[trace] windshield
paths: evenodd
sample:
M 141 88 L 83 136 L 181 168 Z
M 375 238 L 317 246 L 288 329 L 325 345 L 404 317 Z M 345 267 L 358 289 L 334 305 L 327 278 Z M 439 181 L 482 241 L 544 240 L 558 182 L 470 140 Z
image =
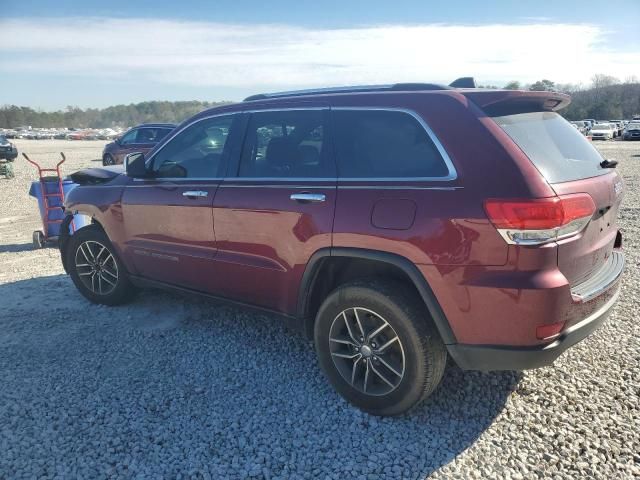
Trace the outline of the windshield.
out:
M 533 112 L 492 118 L 501 127 L 522 150 L 550 183 L 558 183 L 592 177 L 607 173 L 600 165 L 603 158 L 587 139 L 568 122 L 555 112 Z M 599 125 L 599 127 L 608 128 L 608 126 Z
M 626 130 L 636 130 L 640 129 L 640 123 L 630 123 L 632 124 L 628 124 L 626 128 L 628 129 Z
M 9 142 L 8 141 L 4 135 L 0 135 L 0 144 L 4 144 Z

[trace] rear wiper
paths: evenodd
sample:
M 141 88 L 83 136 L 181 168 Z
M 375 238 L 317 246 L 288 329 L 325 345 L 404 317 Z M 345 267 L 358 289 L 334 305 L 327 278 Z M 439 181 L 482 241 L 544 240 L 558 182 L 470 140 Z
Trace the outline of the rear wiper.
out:
M 600 166 L 603 168 L 614 168 L 617 166 L 618 162 L 619 161 L 605 159 L 601 163 L 600 161 Z

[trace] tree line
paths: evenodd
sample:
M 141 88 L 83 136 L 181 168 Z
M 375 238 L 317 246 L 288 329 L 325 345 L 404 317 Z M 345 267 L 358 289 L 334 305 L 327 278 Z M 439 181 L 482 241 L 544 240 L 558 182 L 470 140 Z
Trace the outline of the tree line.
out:
M 34 127 L 64 127 L 89 128 L 126 127 L 148 122 L 158 122 L 177 123 L 207 108 L 224 104 L 229 102 L 179 101 L 148 101 L 134 104 L 113 106 L 102 109 L 82 109 L 70 106 L 60 111 L 47 112 L 14 105 L 5 105 L 0 108 L 0 128 L 14 128 L 28 125 Z M 557 83 L 548 79 L 543 79 L 530 84 L 522 84 L 517 81 L 508 82 L 503 88 L 537 91 L 557 91 L 570 94 L 572 98 L 571 104 L 560 112 L 568 120 L 579 120 L 589 118 L 608 120 L 613 119 L 629 119 L 636 115 L 640 115 L 640 81 L 634 77 L 622 81 L 607 75 L 599 74 L 594 76 L 588 86 Z M 500 88 L 494 85 L 487 85 L 482 88 Z
M 89 108 L 85 109 L 70 106 L 63 110 L 49 112 L 13 105 L 5 105 L 0 108 L 0 128 L 15 128 L 23 126 L 31 126 L 35 128 L 59 127 L 90 128 L 125 127 L 150 122 L 177 123 L 205 109 L 229 102 L 181 101 L 147 101 L 134 104 L 112 106 L 102 109 Z
M 517 81 L 508 82 L 503 88 L 510 89 L 519 89 L 535 91 L 552 91 L 571 94 L 571 103 L 559 113 L 569 120 L 580 120 L 589 118 L 598 120 L 629 119 L 640 114 L 640 81 L 635 77 L 631 77 L 623 81 L 611 76 L 603 74 L 598 74 L 593 76 L 589 85 L 557 83 L 548 79 L 543 79 L 530 84 L 522 84 Z M 484 88 L 500 88 L 495 86 L 489 85 Z

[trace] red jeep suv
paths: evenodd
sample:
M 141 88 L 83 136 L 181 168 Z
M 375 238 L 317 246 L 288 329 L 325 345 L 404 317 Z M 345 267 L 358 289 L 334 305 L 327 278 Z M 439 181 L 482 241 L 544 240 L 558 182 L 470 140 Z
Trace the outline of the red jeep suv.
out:
M 181 124 L 148 154 L 129 154 L 123 167 L 80 171 L 72 176 L 79 185 L 66 198 L 67 225 L 76 213 L 91 217 L 91 224 L 61 239 L 62 262 L 79 291 L 92 302 L 113 305 L 129 300 L 138 286 L 164 287 L 199 293 L 280 313 L 314 339 L 320 366 L 336 390 L 353 404 L 376 415 L 393 415 L 405 412 L 433 392 L 442 377 L 448 356 L 464 370 L 519 370 L 545 366 L 601 325 L 616 303 L 624 261 L 616 219 L 624 188 L 613 161 L 604 159 L 586 138 L 555 112 L 569 103 L 569 97 L 560 93 L 477 89 L 463 80 L 452 87 L 422 84 L 356 87 L 255 95 L 240 103 L 206 110 Z

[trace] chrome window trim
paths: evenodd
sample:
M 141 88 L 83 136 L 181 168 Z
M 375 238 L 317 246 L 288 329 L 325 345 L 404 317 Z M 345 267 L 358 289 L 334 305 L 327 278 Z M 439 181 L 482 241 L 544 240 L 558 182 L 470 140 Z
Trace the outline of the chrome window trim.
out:
M 448 175 L 441 177 L 338 177 L 334 178 L 292 177 L 207 177 L 200 178 L 196 177 L 187 177 L 191 180 L 213 180 L 251 182 L 262 181 L 283 181 L 306 182 L 323 181 L 350 182 L 399 182 L 452 181 L 458 178 L 457 171 L 443 145 L 424 119 L 414 111 L 410 109 L 398 107 L 331 107 L 327 106 L 311 107 L 291 107 L 256 109 L 251 109 L 220 113 L 203 117 L 176 130 L 150 158 L 146 159 L 145 163 L 154 161 L 155 157 L 165 146 L 186 129 L 202 121 L 220 117 L 238 115 L 244 113 L 276 112 L 281 111 L 333 110 L 340 111 L 383 111 L 400 112 L 410 115 L 421 125 L 433 143 L 448 169 Z M 163 180 L 185 180 L 185 178 L 173 179 L 164 178 Z M 147 179 L 134 179 L 134 181 L 143 181 Z
M 441 177 L 385 177 L 376 179 L 372 178 L 348 177 L 340 177 L 340 180 L 347 181 L 452 181 L 458 178 L 456 169 L 447 152 L 438 138 L 423 118 L 411 109 L 399 107 L 332 107 L 331 110 L 340 111 L 380 111 L 401 112 L 409 115 L 415 119 L 423 128 L 441 156 L 448 170 L 448 175 Z
M 310 111 L 329 110 L 332 108 L 328 106 L 310 106 L 308 107 L 300 106 L 298 107 L 283 107 L 279 108 L 273 107 L 261 109 L 253 109 L 243 110 L 240 112 L 247 113 L 275 112 L 288 111 Z

